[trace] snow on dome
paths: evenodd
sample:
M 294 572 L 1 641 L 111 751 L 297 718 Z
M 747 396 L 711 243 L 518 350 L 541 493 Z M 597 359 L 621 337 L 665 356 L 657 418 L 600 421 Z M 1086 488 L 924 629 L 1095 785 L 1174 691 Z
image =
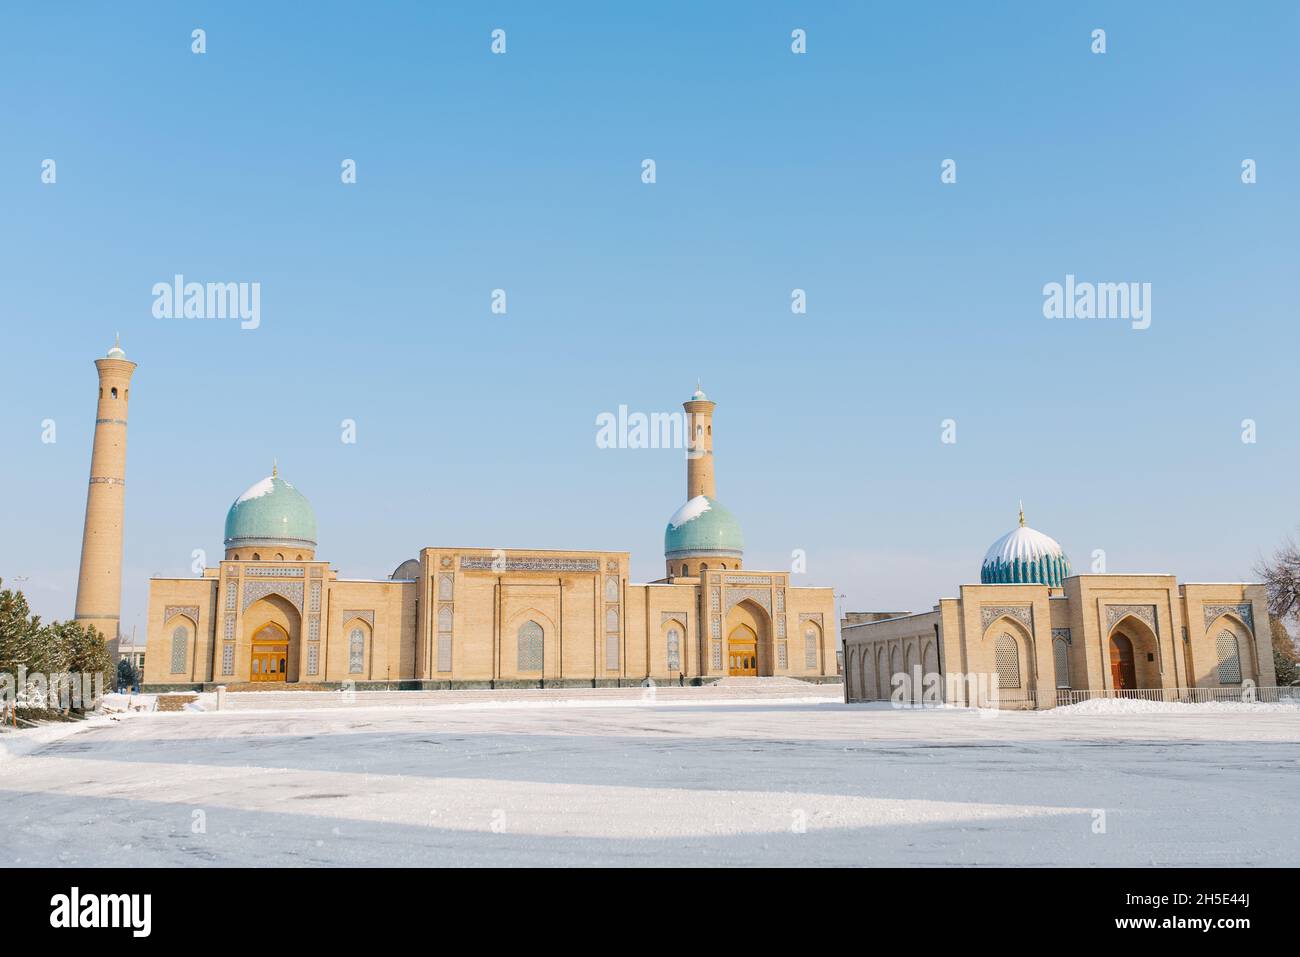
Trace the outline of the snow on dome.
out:
M 235 504 L 240 504 L 244 502 L 270 494 L 274 489 L 273 476 L 268 476 L 251 486 L 237 498 Z
M 984 558 L 981 569 L 981 584 L 1033 583 L 1059 587 L 1070 573 L 1069 563 L 1059 543 L 1049 536 L 1025 525 L 1022 510 L 1019 526 L 1001 537 L 990 546 Z
M 674 530 L 695 519 L 712 508 L 708 498 L 702 494 L 689 500 L 680 507 L 669 520 L 669 525 Z

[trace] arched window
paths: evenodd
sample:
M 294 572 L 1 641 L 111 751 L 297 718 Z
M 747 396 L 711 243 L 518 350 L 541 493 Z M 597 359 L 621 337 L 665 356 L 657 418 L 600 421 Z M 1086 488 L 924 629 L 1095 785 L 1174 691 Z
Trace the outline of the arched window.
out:
M 1056 638 L 1053 643 L 1056 679 L 1056 689 L 1069 689 L 1071 685 L 1069 673 L 1069 646 L 1063 638 Z
M 111 397 L 114 399 L 118 398 L 118 390 L 116 387 L 112 387 L 110 391 L 111 391 Z
M 276 561 L 284 561 L 284 556 L 282 553 L 278 553 L 274 556 Z
M 234 556 L 234 561 L 239 561 L 240 557 L 238 553 L 237 552 Z
M 708 567 L 707 563 L 701 563 L 700 568 L 701 573 L 704 571 L 708 569 Z
M 687 564 L 683 563 L 681 570 L 681 574 L 684 578 L 688 573 L 688 568 Z
M 365 636 L 364 629 L 355 626 L 350 633 L 349 640 L 349 674 L 362 674 L 364 670 Z
M 517 634 L 517 667 L 520 672 L 542 670 L 544 633 L 542 628 L 537 622 L 530 620 L 523 623 L 519 628 Z
M 1216 638 L 1216 649 L 1218 660 L 1218 677 L 1220 684 L 1242 684 L 1242 677 L 1239 650 L 1236 636 L 1224 629 Z
M 681 633 L 675 626 L 667 631 L 667 667 L 669 671 L 680 671 L 681 665 Z
M 1018 647 L 1015 638 L 1011 635 L 1004 632 L 997 637 L 995 645 L 995 659 L 999 680 L 999 689 L 1021 688 L 1020 677 Z
M 607 609 L 606 618 L 606 632 L 617 632 L 619 629 L 619 616 L 617 608 L 613 607 Z
M 252 557 L 253 561 L 260 561 L 260 554 L 258 553 L 254 553 Z
M 817 639 L 818 637 L 816 628 L 810 625 L 806 630 L 805 635 L 805 667 L 809 669 L 815 669 L 817 666 L 818 658 Z
M 440 608 L 438 615 L 438 628 L 440 632 L 451 632 L 453 624 L 453 613 L 451 605 L 445 605 Z
M 618 602 L 620 597 L 619 590 L 619 579 L 616 577 L 607 577 L 605 589 L 605 600 L 608 602 Z
M 171 656 L 171 674 L 185 673 L 189 635 L 188 629 L 183 625 L 178 625 L 172 633 Z

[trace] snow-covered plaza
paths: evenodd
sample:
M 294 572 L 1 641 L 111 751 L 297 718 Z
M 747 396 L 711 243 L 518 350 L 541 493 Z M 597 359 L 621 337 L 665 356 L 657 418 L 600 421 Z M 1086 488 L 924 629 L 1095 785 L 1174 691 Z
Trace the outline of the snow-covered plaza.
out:
M 130 714 L 0 736 L 0 864 L 11 866 L 396 865 L 1300 865 L 1300 713 L 1294 705 L 1150 706 L 1150 713 L 1086 707 L 1029 713 L 917 710 L 840 703 L 841 688 L 758 683 L 694 689 L 464 693 L 282 693 L 230 695 L 222 711 Z

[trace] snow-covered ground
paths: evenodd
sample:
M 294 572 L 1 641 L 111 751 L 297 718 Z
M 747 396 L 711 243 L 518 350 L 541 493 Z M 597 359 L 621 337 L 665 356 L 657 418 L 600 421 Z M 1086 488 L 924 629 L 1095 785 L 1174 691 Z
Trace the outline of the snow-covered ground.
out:
M 372 692 L 345 704 L 337 695 L 231 694 L 223 711 L 132 714 L 0 738 L 0 865 L 474 865 L 943 864 L 1300 865 L 1300 714 L 1293 707 L 1157 709 L 1149 713 L 1083 708 L 989 716 L 965 710 L 896 711 L 885 705 L 842 705 L 839 689 L 740 684 L 708 689 L 522 692 L 490 697 Z

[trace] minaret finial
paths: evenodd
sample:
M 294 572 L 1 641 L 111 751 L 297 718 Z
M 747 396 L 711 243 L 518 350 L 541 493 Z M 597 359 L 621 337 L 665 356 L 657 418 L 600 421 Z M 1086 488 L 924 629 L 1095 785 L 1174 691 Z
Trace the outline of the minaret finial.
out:
M 1025 519 L 1023 505 L 1023 500 L 1021 500 L 1019 507 L 1019 526 L 1024 528 L 1025 524 Z
M 272 477 L 277 479 L 278 475 L 278 459 L 273 458 L 273 472 Z M 1023 523 L 1023 516 L 1022 518 L 1022 525 Z

